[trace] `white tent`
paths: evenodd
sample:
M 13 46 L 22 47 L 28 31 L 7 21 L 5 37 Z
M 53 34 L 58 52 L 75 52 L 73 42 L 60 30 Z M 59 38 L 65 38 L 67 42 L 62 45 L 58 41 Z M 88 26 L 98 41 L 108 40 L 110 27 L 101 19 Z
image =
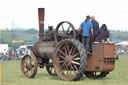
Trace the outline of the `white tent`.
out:
M 127 45 L 128 47 L 128 41 L 123 41 L 116 44 L 117 45 Z

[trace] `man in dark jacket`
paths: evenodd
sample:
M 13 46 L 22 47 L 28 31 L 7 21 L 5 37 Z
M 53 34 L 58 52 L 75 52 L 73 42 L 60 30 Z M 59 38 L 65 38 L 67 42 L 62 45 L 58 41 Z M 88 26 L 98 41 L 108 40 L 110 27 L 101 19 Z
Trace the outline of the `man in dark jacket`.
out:
M 90 46 L 89 44 L 90 53 L 92 50 L 92 43 L 93 43 L 95 39 L 96 33 L 99 29 L 99 23 L 96 21 L 94 16 L 91 16 L 91 20 L 93 27 L 93 36 L 94 37 L 90 36 Z
M 106 25 L 104 24 L 103 24 L 100 29 L 96 32 L 96 36 L 95 41 L 98 42 L 102 42 L 102 40 L 110 42 L 109 41 L 109 32 Z
M 95 37 L 96 32 L 99 30 L 99 23 L 96 21 L 94 16 L 91 16 L 91 20 L 93 27 L 93 36 Z

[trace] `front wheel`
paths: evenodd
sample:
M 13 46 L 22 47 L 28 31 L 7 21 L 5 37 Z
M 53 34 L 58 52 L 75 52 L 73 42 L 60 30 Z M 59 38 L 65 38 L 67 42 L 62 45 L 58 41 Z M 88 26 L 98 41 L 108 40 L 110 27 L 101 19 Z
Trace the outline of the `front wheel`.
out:
M 26 55 L 22 58 L 21 63 L 21 70 L 25 77 L 30 78 L 32 78 L 36 75 L 38 67 L 37 61 L 35 56 L 33 55 Z

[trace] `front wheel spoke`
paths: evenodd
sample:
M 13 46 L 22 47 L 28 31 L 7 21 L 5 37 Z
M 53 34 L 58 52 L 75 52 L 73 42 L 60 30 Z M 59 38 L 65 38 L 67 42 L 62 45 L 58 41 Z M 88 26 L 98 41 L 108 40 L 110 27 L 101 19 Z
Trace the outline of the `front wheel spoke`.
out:
M 73 61 L 71 62 L 74 64 L 80 65 L 80 63 Z
M 28 68 L 25 72 L 26 75 L 29 71 Z
M 32 62 L 33 60 L 31 57 L 30 61 Z
M 35 65 L 31 64 L 32 68 L 34 68 L 34 66 Z
M 27 61 L 25 61 L 26 66 L 27 65 Z
M 33 73 L 33 70 L 31 68 L 31 73 Z
M 27 68 L 27 65 L 24 65 L 24 68 Z

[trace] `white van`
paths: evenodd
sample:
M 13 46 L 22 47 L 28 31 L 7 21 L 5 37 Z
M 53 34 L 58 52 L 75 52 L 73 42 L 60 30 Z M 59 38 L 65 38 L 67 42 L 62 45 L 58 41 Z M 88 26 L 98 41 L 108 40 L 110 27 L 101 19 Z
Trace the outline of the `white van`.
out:
M 24 45 L 20 46 L 17 50 L 17 54 L 19 55 L 19 58 L 23 58 L 23 57 L 26 53 L 29 47 L 30 50 L 32 50 L 33 45 Z
M 0 53 L 4 52 L 3 53 L 5 54 L 8 53 L 9 49 L 9 48 L 8 44 L 0 44 Z

